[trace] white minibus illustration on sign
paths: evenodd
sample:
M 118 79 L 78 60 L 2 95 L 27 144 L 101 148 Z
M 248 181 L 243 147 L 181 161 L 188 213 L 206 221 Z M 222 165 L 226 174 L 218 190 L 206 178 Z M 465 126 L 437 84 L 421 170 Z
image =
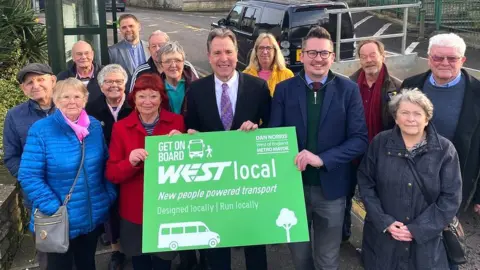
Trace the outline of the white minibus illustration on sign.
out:
M 173 223 L 163 224 L 159 225 L 158 242 L 158 248 L 169 248 L 172 250 L 176 250 L 180 247 L 203 246 L 208 246 L 212 248 L 216 247 L 220 242 L 220 238 L 219 233 L 211 232 L 204 222 L 196 221 L 194 222 Z
M 203 158 L 204 154 L 205 145 L 202 139 L 192 139 L 194 140 L 190 140 L 188 145 L 189 155 L 189 156 L 192 160 L 194 157 Z

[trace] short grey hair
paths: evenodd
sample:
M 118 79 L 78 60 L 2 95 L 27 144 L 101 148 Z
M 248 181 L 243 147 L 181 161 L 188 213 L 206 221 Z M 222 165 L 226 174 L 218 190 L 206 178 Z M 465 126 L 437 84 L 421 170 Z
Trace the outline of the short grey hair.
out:
M 402 102 L 409 102 L 417 105 L 421 107 L 424 111 L 426 115 L 428 121 L 432 120 L 434 108 L 432 103 L 428 97 L 422 92 L 417 88 L 412 89 L 404 89 L 398 94 L 392 97 L 389 103 L 389 110 L 393 117 L 396 118 L 396 114 L 401 103 Z
M 233 43 L 236 50 L 238 51 L 237 40 L 235 34 L 230 30 L 226 28 L 213 28 L 215 29 L 211 30 L 208 36 L 207 43 L 207 52 L 210 53 L 211 44 L 214 38 L 218 37 L 219 38 L 227 38 L 227 37 L 231 39 Z
M 121 65 L 117 64 L 110 64 L 106 66 L 98 73 L 97 78 L 97 80 L 100 86 L 103 86 L 105 78 L 108 74 L 113 73 L 121 73 L 123 76 L 125 84 L 127 83 L 128 77 L 128 76 L 125 70 Z
M 465 55 L 466 47 L 465 41 L 461 37 L 456 34 L 452 33 L 445 33 L 443 34 L 438 34 L 430 38 L 429 43 L 428 49 L 428 53 L 430 56 L 432 46 L 439 46 L 446 47 L 455 48 L 462 58 Z
M 185 59 L 185 53 L 183 48 L 179 43 L 178 41 L 170 41 L 172 42 L 168 42 L 162 47 L 160 49 L 157 53 L 157 59 L 155 59 L 159 62 L 161 62 L 163 54 L 164 55 L 174 53 L 178 53 L 182 55 L 184 61 Z
M 171 41 L 170 40 L 170 38 L 167 33 L 164 32 L 160 30 L 155 30 L 157 31 L 152 32 L 148 39 L 148 42 L 150 42 L 150 39 L 154 36 L 155 36 L 159 35 L 164 37 L 167 42 Z

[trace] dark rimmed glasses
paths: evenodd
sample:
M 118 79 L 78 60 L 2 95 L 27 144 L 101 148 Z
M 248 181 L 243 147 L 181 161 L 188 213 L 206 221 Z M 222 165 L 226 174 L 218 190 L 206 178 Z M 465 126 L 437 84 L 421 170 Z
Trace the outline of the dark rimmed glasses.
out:
M 318 56 L 316 55 L 320 55 L 321 58 L 324 59 L 324 60 L 329 58 L 329 57 L 333 52 L 325 50 L 320 51 L 312 50 L 309 50 L 305 51 L 301 51 L 305 54 L 309 57 L 309 58 L 314 59 Z

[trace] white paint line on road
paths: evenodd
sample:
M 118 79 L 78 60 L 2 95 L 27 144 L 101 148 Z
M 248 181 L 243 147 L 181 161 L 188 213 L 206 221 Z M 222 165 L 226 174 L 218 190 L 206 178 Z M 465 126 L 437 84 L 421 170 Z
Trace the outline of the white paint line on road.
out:
M 152 24 L 148 25 L 148 27 L 151 27 L 158 26 L 158 24 Z
M 218 17 L 211 16 L 210 18 L 213 19 L 217 19 Z
M 405 53 L 406 54 L 408 54 L 414 51 L 416 47 L 417 45 L 418 47 L 419 42 L 413 42 L 406 48 Z
M 390 51 L 386 51 L 388 50 L 385 51 L 387 55 L 398 55 L 400 54 Z
M 171 34 L 178 33 L 178 31 L 172 31 L 168 32 L 164 32 L 167 34 Z
M 360 25 L 365 22 L 369 19 L 373 17 L 374 16 L 368 16 L 364 18 L 356 23 L 355 22 L 354 28 L 356 28 Z
M 383 34 L 392 24 L 390 23 L 388 23 L 386 24 L 375 33 L 374 36 L 379 36 Z

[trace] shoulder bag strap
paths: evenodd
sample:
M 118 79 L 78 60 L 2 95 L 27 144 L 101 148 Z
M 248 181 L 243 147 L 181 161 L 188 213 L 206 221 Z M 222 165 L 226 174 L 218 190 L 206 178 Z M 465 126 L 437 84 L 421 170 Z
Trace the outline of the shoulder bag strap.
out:
M 65 198 L 64 203 L 63 201 L 63 206 L 66 206 L 68 203 L 74 190 L 74 188 L 78 179 L 83 166 L 85 155 L 85 141 L 84 141 L 80 144 L 82 144 L 82 155 L 80 164 L 77 174 L 73 183 L 70 189 L 68 194 Z
M 421 177 L 419 175 L 415 167 L 413 160 L 409 159 L 408 160 L 408 164 L 414 176 L 414 178 L 422 193 L 426 201 L 429 205 L 433 203 L 433 201 L 430 195 L 426 190 Z

